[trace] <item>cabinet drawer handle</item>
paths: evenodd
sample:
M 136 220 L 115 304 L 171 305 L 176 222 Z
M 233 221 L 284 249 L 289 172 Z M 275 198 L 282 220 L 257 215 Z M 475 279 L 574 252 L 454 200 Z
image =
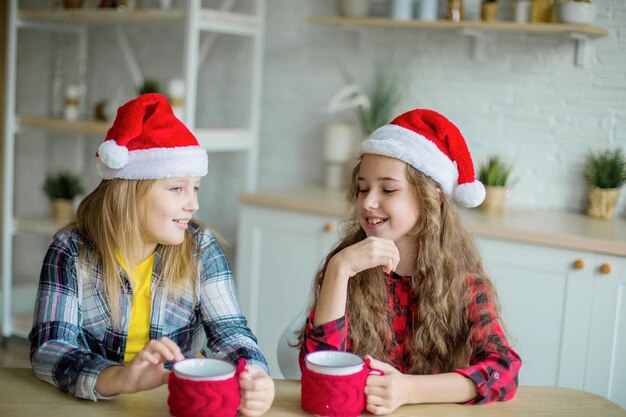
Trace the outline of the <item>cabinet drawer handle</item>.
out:
M 323 230 L 327 233 L 333 233 L 336 231 L 336 227 L 335 223 L 331 222 L 327 222 L 324 226 Z
M 610 264 L 608 263 L 603 263 L 599 268 L 600 273 L 605 274 L 609 274 L 612 272 L 612 268 Z
M 575 269 L 579 270 L 584 269 L 585 265 L 585 263 L 583 259 L 578 259 L 574 261 L 573 266 Z

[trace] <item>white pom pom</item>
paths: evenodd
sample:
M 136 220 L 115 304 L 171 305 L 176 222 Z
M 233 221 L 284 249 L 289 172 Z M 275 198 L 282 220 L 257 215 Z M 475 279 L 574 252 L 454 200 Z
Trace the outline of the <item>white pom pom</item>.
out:
M 98 154 L 101 161 L 107 166 L 113 169 L 119 169 L 124 167 L 128 162 L 129 157 L 127 148 L 116 144 L 115 140 L 107 140 L 100 145 L 98 150 Z
M 455 188 L 453 197 L 456 202 L 461 205 L 465 207 L 476 207 L 482 203 L 485 197 L 485 189 L 482 183 L 475 181 L 471 183 L 458 184 Z

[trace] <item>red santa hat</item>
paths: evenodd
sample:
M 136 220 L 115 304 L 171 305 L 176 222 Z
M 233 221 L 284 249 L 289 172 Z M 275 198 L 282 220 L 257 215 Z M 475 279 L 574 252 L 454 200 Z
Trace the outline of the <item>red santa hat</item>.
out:
M 368 153 L 392 157 L 403 161 L 437 182 L 447 196 L 459 204 L 466 207 L 475 207 L 481 204 L 485 196 L 485 190 L 483 184 L 477 181 L 471 156 L 464 138 L 458 128 L 444 116 L 434 111 L 426 109 L 415 109 L 398 116 L 389 124 L 383 126 L 374 131 L 368 139 L 362 143 L 360 150 L 361 155 Z
M 98 175 L 104 179 L 120 178 L 125 179 L 157 179 L 206 175 L 208 168 L 208 159 L 206 150 L 200 147 L 196 138 L 175 116 L 166 98 L 159 94 L 145 94 L 128 102 L 119 108 L 114 123 L 107 133 L 105 140 L 100 146 L 96 155 Z

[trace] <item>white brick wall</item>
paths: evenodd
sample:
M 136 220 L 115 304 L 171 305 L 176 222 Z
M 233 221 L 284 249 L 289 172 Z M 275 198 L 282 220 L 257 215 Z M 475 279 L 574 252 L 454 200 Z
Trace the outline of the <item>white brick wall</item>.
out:
M 610 35 L 592 41 L 586 68 L 574 66 L 575 43 L 565 35 L 554 36 L 501 33 L 487 36 L 484 62 L 470 60 L 470 39 L 449 31 L 367 29 L 360 39 L 351 32 L 334 27 L 301 24 L 308 16 L 335 14 L 335 4 L 332 0 L 296 2 L 288 0 L 269 0 L 263 129 L 260 168 L 260 186 L 290 185 L 322 180 L 321 136 L 324 122 L 336 118 L 352 118 L 350 114 L 334 117 L 322 113 L 329 98 L 344 84 L 337 67 L 340 62 L 358 79 L 368 82 L 374 58 L 392 53 L 412 59 L 407 72 L 413 75 L 410 93 L 397 112 L 420 106 L 430 107 L 443 113 L 456 123 L 467 138 L 476 163 L 496 152 L 515 163 L 513 192 L 508 204 L 512 206 L 562 209 L 582 212 L 585 207 L 586 183 L 581 175 L 586 151 L 619 146 L 626 148 L 626 2 L 619 0 L 593 0 L 599 10 L 595 26 L 607 28 Z M 624 195 L 618 212 L 624 213 Z M 504 12 L 511 11 L 510 5 L 505 5 Z
M 574 66 L 574 42 L 565 35 L 554 36 L 500 33 L 487 36 L 484 62 L 470 59 L 470 39 L 450 31 L 366 29 L 361 36 L 339 28 L 305 23 L 308 16 L 335 14 L 335 0 L 268 0 L 261 148 L 259 166 L 259 187 L 275 187 L 322 182 L 324 167 L 322 156 L 322 133 L 325 122 L 341 119 L 355 120 L 353 114 L 329 115 L 323 111 L 331 96 L 344 84 L 338 65 L 344 65 L 358 81 L 368 82 L 374 61 L 395 55 L 407 60 L 411 82 L 406 84 L 409 93 L 397 112 L 420 106 L 437 109 L 456 123 L 467 138 L 476 163 L 496 152 L 515 163 L 513 192 L 508 204 L 514 206 L 584 211 L 586 186 L 581 175 L 586 151 L 626 145 L 626 0 L 594 0 L 599 12 L 595 25 L 609 29 L 609 35 L 592 41 L 586 69 Z M 240 104 L 246 100 L 249 65 L 244 42 L 235 36 L 219 38 L 200 77 L 198 118 L 204 126 L 238 126 L 248 113 Z M 75 47 L 72 38 L 25 32 L 20 37 L 18 91 L 18 110 L 37 114 L 46 110 L 50 65 L 58 53 L 64 58 L 66 80 L 71 81 L 77 72 L 72 60 Z M 74 141 L 35 134 L 18 142 L 17 209 L 23 214 L 46 214 L 48 202 L 39 190 L 45 172 L 59 166 L 77 166 Z M 244 185 L 243 168 L 246 160 L 239 154 L 211 154 L 209 173 L 203 184 L 200 217 L 214 225 L 231 242 L 236 232 L 237 192 Z M 166 80 L 181 75 L 183 31 L 175 26 L 151 27 L 147 26 L 128 27 L 130 40 L 146 75 Z M 122 86 L 130 97 L 135 90 L 110 27 L 90 31 L 89 104 L 113 94 L 117 86 Z M 87 138 L 84 155 L 88 187 L 98 184 L 92 157 L 102 138 Z M 377 13 L 385 13 L 385 0 L 375 0 Z M 510 17 L 511 4 L 503 4 L 501 18 Z M 626 190 L 619 204 L 620 215 L 625 215 Z M 142 0 L 141 5 L 150 6 L 149 0 Z M 24 241 L 25 252 L 32 244 Z M 41 149 L 41 153 L 32 153 L 29 149 Z

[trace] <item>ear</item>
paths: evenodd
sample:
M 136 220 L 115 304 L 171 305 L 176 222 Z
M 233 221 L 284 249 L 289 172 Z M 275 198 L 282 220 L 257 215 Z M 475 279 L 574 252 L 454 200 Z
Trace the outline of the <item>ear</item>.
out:
M 437 194 L 438 192 L 440 207 L 443 203 L 443 201 L 445 197 L 443 192 L 441 188 L 439 187 L 437 187 Z

